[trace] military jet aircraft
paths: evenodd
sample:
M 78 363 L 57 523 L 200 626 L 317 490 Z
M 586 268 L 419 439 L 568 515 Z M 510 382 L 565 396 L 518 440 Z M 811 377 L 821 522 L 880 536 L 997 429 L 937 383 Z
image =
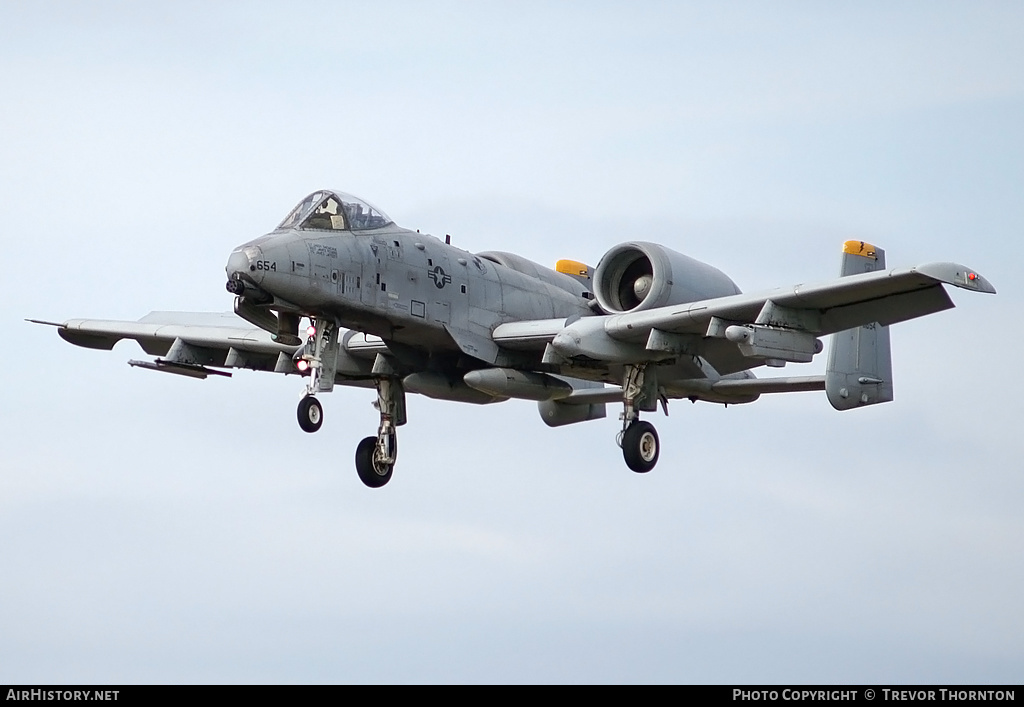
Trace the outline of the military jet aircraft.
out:
M 751 403 L 764 393 L 824 390 L 834 409 L 846 410 L 894 399 L 888 325 L 954 307 L 943 285 L 994 294 L 993 285 L 973 270 L 950 262 L 887 270 L 883 250 L 857 240 L 844 243 L 840 278 L 746 295 L 722 271 L 656 243 L 633 241 L 612 247 L 594 267 L 564 259 L 553 270 L 508 252 L 467 252 L 429 235 L 402 228 L 370 203 L 340 191 L 319 190 L 304 198 L 273 231 L 234 249 L 227 261 L 227 290 L 235 296 L 233 314 L 153 312 L 136 322 L 76 319 L 54 324 L 66 342 L 109 351 L 122 338 L 134 339 L 156 360 L 128 361 L 132 366 L 200 378 L 238 367 L 307 377 L 297 412 L 299 427 L 312 434 L 324 422 L 320 396 L 340 384 L 375 388 L 380 419 L 377 434 L 361 440 L 355 452 L 356 473 L 369 488 L 389 482 L 397 457 L 397 427 L 406 423 L 406 392 L 477 405 L 517 398 L 538 401 L 541 419 L 551 427 L 604 418 L 607 403 L 621 403 L 619 442 L 627 467 L 642 474 L 651 470 L 659 459 L 660 441 L 654 426 L 639 416 L 677 399 L 725 404 Z M 826 334 L 833 334 L 825 376 L 755 378 L 750 369 L 811 361 Z

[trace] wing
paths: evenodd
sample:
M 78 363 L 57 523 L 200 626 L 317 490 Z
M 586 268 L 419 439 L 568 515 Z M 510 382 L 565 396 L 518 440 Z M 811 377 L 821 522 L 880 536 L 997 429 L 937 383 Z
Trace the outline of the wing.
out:
M 875 322 L 885 326 L 954 307 L 942 285 L 947 284 L 970 290 L 995 294 L 995 289 L 986 279 L 964 266 L 951 263 L 932 263 L 910 268 L 862 273 L 838 278 L 822 283 L 796 286 L 750 295 L 739 295 L 613 316 L 606 324 L 606 331 L 614 338 L 622 340 L 646 338 L 655 327 L 667 332 L 715 335 L 707 332 L 715 316 L 723 321 L 789 326 L 798 323 L 800 329 L 819 335 L 829 334 Z M 798 322 L 787 319 L 783 310 L 775 316 L 764 310 L 770 301 L 771 309 L 798 311 Z
M 761 365 L 768 356 L 750 356 L 749 349 L 753 342 L 742 338 L 745 332 L 729 328 L 756 325 L 783 338 L 778 349 L 782 360 L 811 360 L 815 337 L 875 323 L 885 326 L 954 307 L 943 284 L 980 292 L 995 293 L 995 289 L 985 278 L 965 266 L 949 263 L 933 263 L 910 268 L 865 272 L 815 284 L 804 284 L 752 294 L 743 294 L 651 309 L 644 311 L 584 318 L 575 322 L 544 320 L 504 324 L 496 328 L 493 335 L 498 345 L 515 349 L 540 349 L 553 342 L 564 356 L 619 363 L 653 360 L 667 352 L 691 352 L 703 356 L 723 375 Z M 787 345 L 801 346 L 801 358 L 785 358 Z
M 220 369 L 242 368 L 289 374 L 300 374 L 293 357 L 301 347 L 277 343 L 271 334 L 246 322 L 232 313 L 152 312 L 136 321 L 73 319 L 60 323 L 32 320 L 28 321 L 57 327 L 58 334 L 68 342 L 82 347 L 109 350 L 121 339 L 136 340 L 146 353 L 159 358 L 153 361 L 129 361 L 130 365 L 203 379 L 210 375 L 232 375 Z M 339 376 L 347 376 L 357 379 L 371 374 L 374 356 L 386 348 L 379 338 L 349 331 L 342 335 L 343 348 L 339 355 Z

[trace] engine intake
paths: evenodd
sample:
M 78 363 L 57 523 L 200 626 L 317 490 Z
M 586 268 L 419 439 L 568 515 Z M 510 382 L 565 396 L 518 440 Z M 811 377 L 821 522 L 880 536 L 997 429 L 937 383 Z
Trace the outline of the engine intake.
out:
M 614 247 L 607 252 L 597 266 L 594 277 L 595 297 L 606 313 L 621 313 L 647 310 L 652 308 L 738 294 L 740 290 L 730 278 L 716 268 L 654 243 L 644 242 L 628 242 Z

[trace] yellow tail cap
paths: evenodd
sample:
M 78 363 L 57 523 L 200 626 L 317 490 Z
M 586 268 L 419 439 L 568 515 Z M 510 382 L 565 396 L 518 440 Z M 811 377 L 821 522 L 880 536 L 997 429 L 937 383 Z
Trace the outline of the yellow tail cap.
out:
M 844 242 L 843 251 L 846 254 L 859 255 L 876 259 L 876 246 L 862 241 L 851 240 Z
M 555 268 L 557 272 L 569 275 L 587 278 L 589 279 L 590 275 L 590 268 L 585 264 L 577 261 L 566 259 L 562 259 L 557 262 Z

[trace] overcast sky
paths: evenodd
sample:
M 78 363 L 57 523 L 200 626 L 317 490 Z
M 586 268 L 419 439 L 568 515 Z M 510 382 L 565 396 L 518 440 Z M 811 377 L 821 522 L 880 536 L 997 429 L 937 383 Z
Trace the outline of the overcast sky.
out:
M 9 2 L 0 3 L 0 217 L 4 260 L 0 389 L 0 683 L 208 682 L 1020 682 L 1024 660 L 1024 499 L 1020 325 L 1024 211 L 1024 9 L 1020 3 L 427 3 Z M 250 372 L 203 382 L 129 368 L 124 362 L 144 354 L 130 341 L 107 353 L 76 348 L 22 318 L 138 318 L 153 310 L 228 311 L 224 266 L 233 247 L 268 231 L 307 193 L 328 186 L 376 203 L 401 225 L 444 236 L 467 250 L 506 249 L 551 266 L 560 257 L 596 263 L 609 247 L 631 238 L 657 241 L 723 269 L 746 291 L 834 277 L 846 238 L 885 247 L 891 268 L 947 259 L 979 270 L 1000 290 L 995 297 L 955 290 L 956 309 L 893 328 L 896 402 L 839 414 L 819 392 L 782 395 L 731 408 L 678 401 L 655 419 L 664 446 L 658 468 L 644 477 L 628 471 L 614 442 L 618 416 L 551 431 L 531 404 L 517 401 L 481 408 L 411 397 L 394 479 L 384 490 L 367 490 L 354 474 L 353 448 L 377 427 L 372 391 L 339 389 L 324 399 L 325 423 L 318 435 L 303 434 L 294 420 L 301 380 Z M 762 375 L 822 373 L 824 360 Z

